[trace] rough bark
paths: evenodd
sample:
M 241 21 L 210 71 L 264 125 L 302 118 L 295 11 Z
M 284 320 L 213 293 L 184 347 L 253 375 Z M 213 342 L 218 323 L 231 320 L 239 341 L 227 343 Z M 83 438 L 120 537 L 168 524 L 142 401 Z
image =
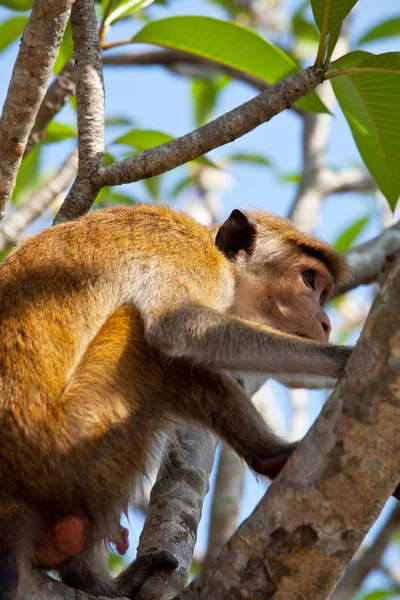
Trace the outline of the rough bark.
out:
M 140 537 L 138 555 L 157 550 L 168 549 L 179 561 L 179 568 L 172 572 L 156 572 L 145 583 L 137 596 L 137 600 L 162 600 L 170 597 L 185 587 L 187 583 L 192 562 L 193 551 L 197 537 L 197 528 L 201 517 L 203 501 L 209 487 L 209 476 L 213 465 L 216 442 L 215 438 L 209 433 L 190 428 L 183 427 L 178 429 L 176 442 L 170 442 L 164 454 L 164 458 L 155 484 L 152 490 L 144 527 Z
M 322 80 L 323 75 L 315 67 L 310 67 L 291 76 L 287 77 L 258 96 L 194 131 L 167 143 L 102 168 L 95 177 L 95 183 L 101 186 L 122 184 L 137 181 L 161 174 L 198 157 L 220 146 L 228 143 L 240 137 L 259 126 L 289 107 L 298 99 L 314 90 Z
M 400 529 L 400 504 L 397 504 L 392 513 L 372 545 L 365 550 L 358 559 L 353 561 L 347 568 L 344 574 L 340 580 L 332 596 L 331 600 L 347 600 L 352 597 L 359 589 L 367 575 L 374 569 L 378 568 L 383 555 L 394 534 Z
M 73 0 L 36 0 L 23 36 L 18 55 L 14 67 L 6 99 L 0 121 L 0 219 L 3 217 L 14 187 L 16 178 L 28 138 L 30 132 L 34 124 L 36 116 L 46 91 L 51 72 L 73 4 Z
M 74 44 L 75 66 L 76 92 L 78 111 L 78 144 L 79 156 L 78 175 L 65 200 L 54 222 L 57 223 L 74 219 L 89 210 L 97 194 L 102 187 L 94 182 L 95 177 L 103 163 L 104 147 L 104 91 L 103 76 L 98 31 L 98 24 L 92 0 L 76 0 L 71 16 L 72 33 Z
M 375 520 L 399 480 L 398 456 L 400 451 L 398 416 L 400 395 L 400 253 L 396 258 L 374 303 L 360 339 L 346 369 L 345 375 L 326 404 L 315 424 L 253 513 L 241 527 L 206 574 L 194 582 L 175 598 L 201 598 L 272 598 L 276 600 L 324 600 L 329 598 L 340 575 Z

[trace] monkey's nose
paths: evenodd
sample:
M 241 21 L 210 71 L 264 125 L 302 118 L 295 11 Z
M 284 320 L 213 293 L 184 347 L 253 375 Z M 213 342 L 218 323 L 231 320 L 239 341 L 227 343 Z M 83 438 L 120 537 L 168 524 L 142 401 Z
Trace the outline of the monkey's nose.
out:
M 331 331 L 331 325 L 330 321 L 328 317 L 325 313 L 323 313 L 320 321 L 323 332 L 326 342 L 330 341 L 329 340 L 330 335 Z

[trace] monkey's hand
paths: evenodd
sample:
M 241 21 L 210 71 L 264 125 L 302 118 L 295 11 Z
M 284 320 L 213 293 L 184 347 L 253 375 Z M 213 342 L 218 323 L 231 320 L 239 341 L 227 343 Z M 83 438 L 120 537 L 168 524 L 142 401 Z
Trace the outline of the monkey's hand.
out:
M 297 442 L 283 448 L 276 453 L 263 456 L 264 455 L 258 455 L 249 461 L 249 466 L 258 473 L 266 476 L 270 479 L 274 479 L 279 473 L 297 446 Z

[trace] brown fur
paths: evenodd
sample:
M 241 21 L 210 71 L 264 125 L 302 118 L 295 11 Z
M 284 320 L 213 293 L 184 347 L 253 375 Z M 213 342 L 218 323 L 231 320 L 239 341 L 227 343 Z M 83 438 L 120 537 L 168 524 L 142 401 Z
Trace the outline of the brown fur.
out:
M 133 597 L 148 571 L 166 564 L 151 556 L 113 581 L 109 578 L 101 555 L 105 539 L 113 539 L 122 513 L 129 503 L 134 482 L 146 471 L 148 457 L 157 434 L 172 415 L 211 428 L 257 470 L 274 475 L 292 450 L 269 430 L 241 388 L 222 369 L 274 372 L 290 371 L 338 376 L 345 364 L 350 350 L 309 340 L 324 340 L 318 299 L 301 284 L 300 270 L 316 268 L 330 290 L 347 274 L 344 262 L 328 245 L 298 232 L 284 219 L 256 212 L 242 220 L 257 232 L 248 238 L 248 246 L 229 258 L 215 246 L 213 232 L 169 208 L 142 206 L 133 209 L 122 207 L 97 211 L 75 222 L 54 227 L 25 242 L 6 259 L 0 271 L 0 386 L 2 391 L 0 399 L 0 554 L 16 557 L 19 574 L 28 572 L 34 560 L 34 549 L 58 519 L 71 515 L 83 516 L 89 523 L 85 551 L 59 568 L 65 582 L 95 594 Z M 228 218 L 223 243 L 229 243 L 236 234 Z M 311 339 L 296 338 L 286 333 L 297 333 Z

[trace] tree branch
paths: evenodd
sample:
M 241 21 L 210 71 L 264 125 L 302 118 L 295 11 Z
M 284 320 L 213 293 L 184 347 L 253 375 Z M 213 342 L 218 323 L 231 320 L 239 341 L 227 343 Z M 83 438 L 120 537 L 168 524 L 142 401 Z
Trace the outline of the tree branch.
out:
M 64 222 L 88 212 L 97 193 L 101 187 L 133 182 L 159 175 L 198 157 L 213 149 L 232 141 L 242 136 L 281 112 L 301 97 L 312 91 L 322 80 L 323 75 L 315 67 L 310 67 L 291 76 L 287 77 L 258 96 L 194 131 L 172 141 L 153 148 L 136 155 L 101 168 L 97 172 L 93 170 L 90 182 L 79 175 L 60 211 L 55 222 Z
M 219 72 L 225 73 L 235 79 L 250 85 L 258 90 L 263 91 L 271 87 L 271 84 L 259 78 L 229 66 L 221 64 L 205 58 L 177 50 L 158 50 L 154 51 L 106 55 L 108 54 L 103 55 L 103 66 L 164 66 L 172 72 L 192 77 L 203 77 L 212 75 Z
M 56 56 L 71 10 L 73 0 L 36 0 L 23 36 L 19 52 L 14 67 L 2 115 L 0 119 L 0 219 L 3 217 L 14 187 L 16 178 L 28 138 L 46 90 Z
M 368 284 L 377 280 L 386 263 L 400 248 L 400 222 L 383 231 L 380 235 L 365 243 L 352 248 L 346 255 L 353 277 L 336 291 L 336 295 L 342 294 L 363 284 Z
M 328 600 L 337 580 L 381 510 L 386 500 L 395 488 L 399 478 L 398 454 L 400 450 L 400 438 L 398 434 L 398 405 L 400 401 L 400 305 L 400 254 L 398 254 L 374 304 L 359 342 L 347 366 L 346 373 L 325 406 L 315 424 L 253 513 L 241 527 L 222 552 L 213 567 L 176 597 L 180 599 L 267 597 L 276 600 L 285 600 L 296 597 L 311 600 Z
M 100 185 L 118 185 L 144 179 L 161 174 L 198 157 L 218 147 L 228 143 L 246 134 L 292 105 L 298 99 L 314 90 L 322 80 L 322 75 L 317 68 L 310 67 L 286 78 L 251 100 L 241 105 L 194 131 L 172 141 L 102 168 L 94 179 Z
M 98 34 L 98 24 L 92 0 L 76 0 L 71 15 L 72 32 L 74 43 L 76 89 L 78 112 L 79 165 L 77 178 L 68 194 L 64 203 L 54 222 L 56 223 L 76 218 L 88 210 L 102 186 L 95 183 L 95 176 L 103 164 L 104 146 L 104 88 L 100 49 Z
M 8 214 L 3 221 L 0 228 L 0 253 L 11 244 L 16 244 L 20 241 L 20 237 L 26 228 L 32 221 L 40 216 L 52 203 L 65 188 L 69 185 L 76 174 L 78 165 L 78 151 L 74 150 L 66 160 L 57 173 L 13 212 Z
M 365 549 L 358 560 L 354 560 L 347 568 L 344 574 L 341 578 L 332 596 L 331 600 L 347 600 L 352 597 L 359 589 L 369 572 L 378 567 L 381 561 L 383 555 L 392 537 L 400 529 L 400 504 L 397 504 L 388 520 L 371 546 Z
M 48 88 L 37 114 L 35 122 L 29 136 L 24 155 L 25 156 L 30 152 L 35 145 L 41 141 L 45 134 L 47 126 L 68 101 L 71 96 L 75 93 L 74 59 L 70 59 L 56 78 Z
M 162 600 L 170 597 L 182 589 L 187 583 L 192 562 L 192 558 L 197 535 L 197 528 L 201 517 L 203 501 L 209 487 L 209 476 L 213 465 L 216 442 L 215 438 L 208 432 L 204 432 L 188 427 L 177 428 L 177 443 L 171 442 L 164 453 L 164 458 L 155 484 L 152 490 L 145 522 L 138 547 L 138 556 L 156 550 L 168 549 L 179 561 L 178 569 L 171 572 L 156 572 L 147 579 L 137 596 L 137 600 Z

